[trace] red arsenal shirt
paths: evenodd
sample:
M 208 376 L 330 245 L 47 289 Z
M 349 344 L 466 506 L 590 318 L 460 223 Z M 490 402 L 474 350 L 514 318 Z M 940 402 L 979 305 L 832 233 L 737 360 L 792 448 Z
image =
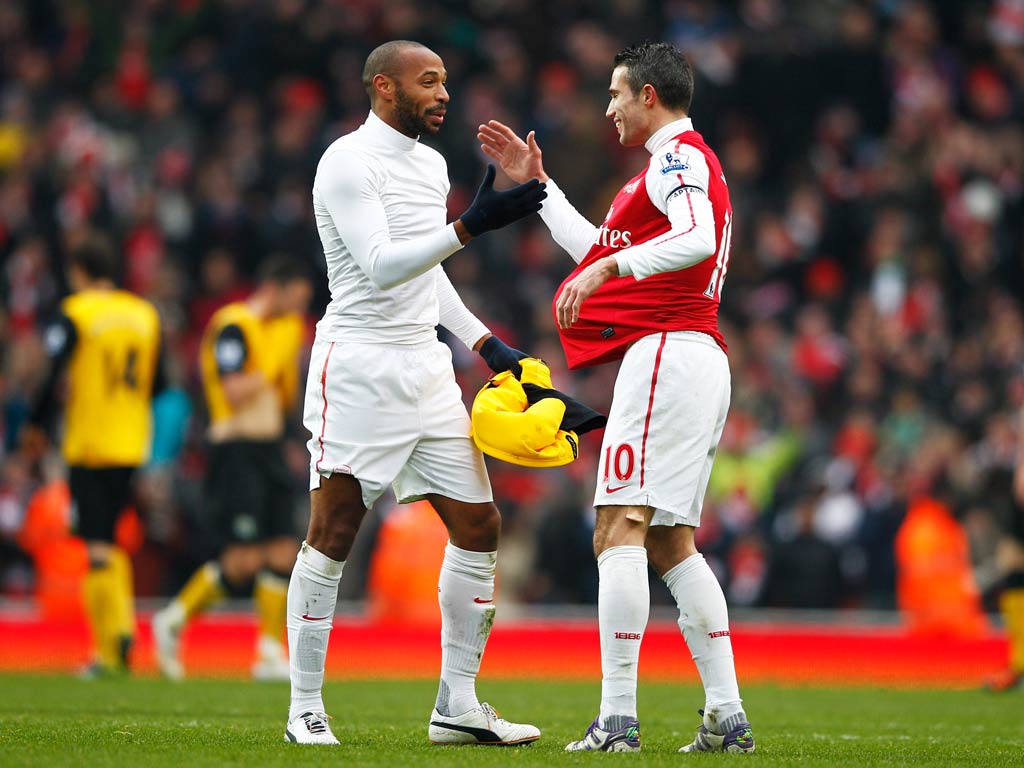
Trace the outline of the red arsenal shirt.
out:
M 603 256 L 620 254 L 628 262 L 631 247 L 654 241 L 662 251 L 682 242 L 697 224 L 692 201 L 694 195 L 706 195 L 713 209 L 715 246 L 713 255 L 685 268 L 643 275 L 641 271 L 610 279 L 583 302 L 579 321 L 570 329 L 558 330 L 570 369 L 586 367 L 620 359 L 633 341 L 655 332 L 688 330 L 706 333 L 726 351 L 717 320 L 722 286 L 728 266 L 732 213 L 728 190 L 719 160 L 700 135 L 691 129 L 671 136 L 654 148 L 647 168 L 623 186 L 615 198 L 587 254 L 556 291 L 555 302 L 568 281 Z M 678 198 L 687 202 L 693 226 L 686 225 L 684 207 L 683 226 L 670 234 L 672 227 L 667 214 L 669 201 Z

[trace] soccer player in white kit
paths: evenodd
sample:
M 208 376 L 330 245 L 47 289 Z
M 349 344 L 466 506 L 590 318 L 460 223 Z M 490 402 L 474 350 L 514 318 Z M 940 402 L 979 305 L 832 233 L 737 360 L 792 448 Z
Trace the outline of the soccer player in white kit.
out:
M 450 349 L 438 340 L 435 328 L 439 323 L 500 371 L 524 355 L 502 344 L 463 304 L 439 264 L 475 236 L 538 211 L 546 192 L 536 179 L 506 191 L 493 190 L 494 169 L 491 165 L 473 203 L 454 224 L 446 224 L 447 168 L 442 155 L 418 142 L 419 135 L 436 133 L 443 123 L 448 102 L 443 61 L 421 44 L 398 40 L 377 47 L 367 59 L 362 78 L 371 100 L 371 111 L 361 128 L 334 141 L 320 160 L 313 187 L 314 212 L 327 263 L 331 301 L 317 329 L 305 395 L 304 422 L 311 435 L 311 519 L 289 583 L 287 624 L 290 655 L 291 700 L 285 738 L 296 743 L 336 744 L 322 701 L 324 662 L 344 563 L 364 514 L 390 484 L 401 502 L 428 498 L 449 530 L 449 538 L 439 579 L 439 599 L 442 618 L 442 664 L 439 690 L 427 731 L 432 742 L 446 744 L 524 744 L 541 736 L 534 726 L 507 722 L 476 697 L 475 680 L 494 615 L 494 577 L 500 520 L 481 455 L 470 439 L 470 423 L 452 367 Z
M 724 594 L 714 574 L 694 545 L 705 490 L 729 406 L 730 378 L 725 345 L 717 326 L 718 306 L 728 264 L 733 212 L 719 160 L 694 130 L 688 115 L 693 89 L 693 73 L 683 54 L 666 43 L 646 43 L 626 49 L 615 57 L 607 116 L 615 122 L 622 146 L 644 146 L 652 154 L 648 166 L 621 188 L 600 228 L 583 219 L 544 171 L 540 149 L 531 131 L 525 142 L 497 120 L 479 127 L 483 150 L 498 161 L 512 180 L 538 179 L 547 182 L 548 197 L 540 214 L 556 240 L 579 264 L 556 293 L 554 311 L 571 369 L 621 359 L 603 444 L 595 505 L 598 513 L 593 541 L 599 568 L 599 618 L 603 674 L 600 712 L 582 739 L 567 745 L 566 750 L 638 751 L 641 746 L 636 696 L 638 652 L 649 614 L 648 562 L 652 565 L 677 600 L 679 624 L 702 679 L 706 698 L 696 739 L 679 751 L 753 752 L 755 743 L 738 691 Z

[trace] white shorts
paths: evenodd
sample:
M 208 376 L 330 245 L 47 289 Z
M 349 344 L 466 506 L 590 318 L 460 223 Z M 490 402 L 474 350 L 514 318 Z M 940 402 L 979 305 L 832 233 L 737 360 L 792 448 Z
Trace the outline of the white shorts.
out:
M 717 445 L 723 430 L 730 402 L 731 382 L 727 356 L 711 337 L 700 333 L 681 331 L 652 334 L 634 343 L 625 354 L 617 377 L 610 414 L 604 434 L 594 506 L 612 505 L 647 506 L 655 509 L 651 525 L 699 525 L 702 507 Z
M 351 474 L 360 482 L 364 503 L 369 509 L 391 484 L 400 503 L 415 501 L 431 493 L 470 503 L 489 502 L 493 499 L 483 457 L 470 438 L 470 420 L 454 376 L 450 349 L 439 341 L 413 346 L 381 345 L 323 341 L 314 341 L 305 395 L 304 424 L 312 436 L 308 443 L 310 454 L 310 490 L 320 487 L 320 478 L 337 473 Z

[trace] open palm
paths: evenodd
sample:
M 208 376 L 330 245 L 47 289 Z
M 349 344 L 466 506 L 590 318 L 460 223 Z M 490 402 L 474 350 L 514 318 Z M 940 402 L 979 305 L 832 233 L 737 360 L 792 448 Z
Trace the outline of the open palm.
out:
M 543 169 L 541 150 L 536 142 L 534 130 L 529 133 L 525 142 L 510 128 L 497 120 L 491 120 L 485 125 L 480 125 L 478 129 L 478 139 L 485 154 L 497 161 L 503 170 L 512 180 L 521 183 L 533 178 L 546 182 L 548 178 Z

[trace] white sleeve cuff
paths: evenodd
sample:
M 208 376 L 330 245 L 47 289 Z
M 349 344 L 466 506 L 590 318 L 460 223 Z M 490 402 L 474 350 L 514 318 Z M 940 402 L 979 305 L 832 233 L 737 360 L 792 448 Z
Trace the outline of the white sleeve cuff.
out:
M 448 238 L 448 243 L 451 250 L 448 255 L 456 252 L 464 247 L 455 228 L 455 223 L 451 222 L 444 230 Z
M 633 275 L 633 267 L 626 251 L 622 251 L 613 255 L 618 266 L 618 274 L 620 277 Z
M 556 243 L 560 246 L 578 263 L 586 256 L 596 237 L 597 228 L 583 217 L 572 205 L 553 179 L 549 179 L 546 183 L 547 198 L 543 202 L 539 215 L 549 230 Z
M 557 200 L 566 201 L 567 199 L 564 193 L 557 184 L 554 179 L 549 177 L 545 184 L 545 190 L 547 193 L 547 198 L 542 203 L 542 207 L 540 212 L 542 216 L 547 209 L 550 212 L 551 205 L 557 205 Z

